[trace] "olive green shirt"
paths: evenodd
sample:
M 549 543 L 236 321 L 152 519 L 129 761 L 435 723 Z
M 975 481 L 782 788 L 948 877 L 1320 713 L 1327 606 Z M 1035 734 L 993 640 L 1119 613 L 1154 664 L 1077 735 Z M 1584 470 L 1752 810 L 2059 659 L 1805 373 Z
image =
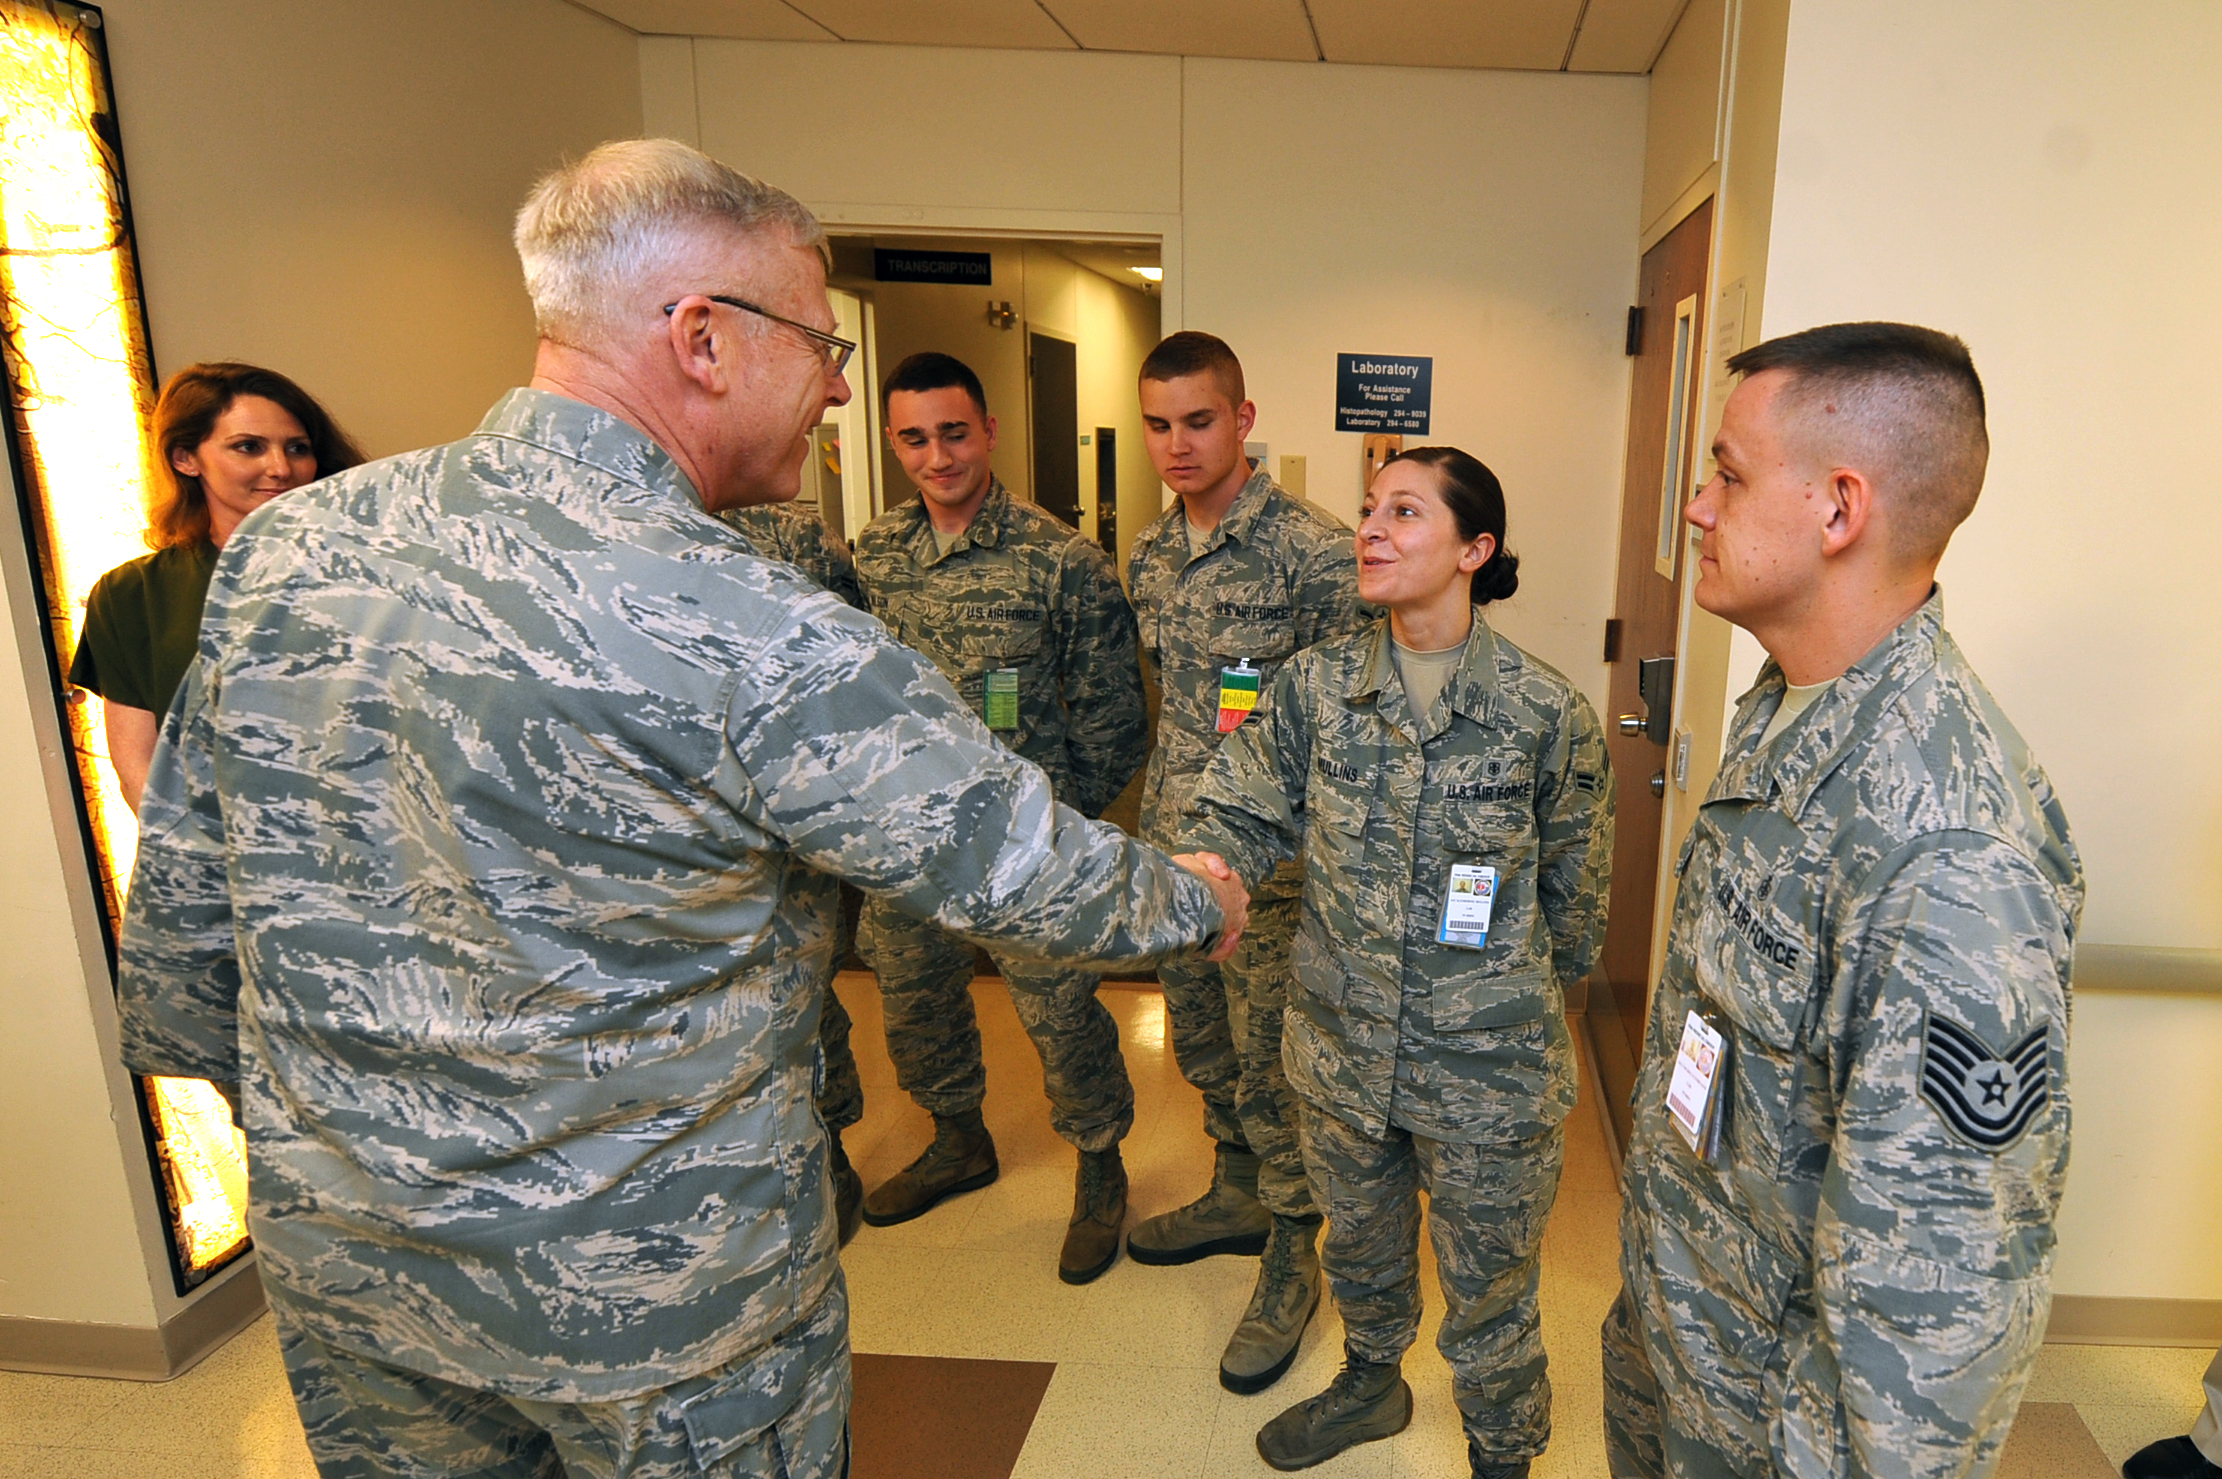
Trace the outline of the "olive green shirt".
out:
M 164 715 L 196 654 L 202 610 L 218 551 L 205 540 L 192 545 L 170 547 L 119 566 L 102 576 L 88 597 L 85 627 L 69 670 L 68 681 L 117 704 Z

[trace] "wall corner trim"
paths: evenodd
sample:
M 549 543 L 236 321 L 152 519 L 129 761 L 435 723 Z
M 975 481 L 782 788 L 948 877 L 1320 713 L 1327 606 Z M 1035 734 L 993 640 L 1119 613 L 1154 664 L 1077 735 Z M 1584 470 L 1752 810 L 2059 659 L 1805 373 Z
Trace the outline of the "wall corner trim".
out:
M 161 1382 L 185 1373 L 259 1317 L 267 1307 L 257 1261 L 251 1253 L 211 1280 L 184 1308 L 157 1328 L 0 1316 L 0 1369 Z
M 2156 1346 L 2209 1349 L 2222 1344 L 2222 1300 L 2055 1295 L 2045 1338 L 2050 1343 Z
M 2222 950 L 2090 943 L 2077 945 L 2072 982 L 2076 992 L 2134 992 L 2179 995 L 2222 995 Z

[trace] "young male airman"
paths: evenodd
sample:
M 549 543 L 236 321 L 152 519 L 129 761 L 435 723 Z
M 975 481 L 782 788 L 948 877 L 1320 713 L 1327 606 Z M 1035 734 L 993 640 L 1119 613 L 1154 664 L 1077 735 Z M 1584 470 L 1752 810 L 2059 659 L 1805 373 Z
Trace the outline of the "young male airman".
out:
M 1138 382 L 1147 448 L 1161 479 L 1178 497 L 1136 540 L 1127 569 L 1143 646 L 1161 681 L 1159 732 L 1145 785 L 1142 826 L 1146 839 L 1172 840 L 1193 789 L 1222 738 L 1245 720 L 1283 663 L 1307 645 L 1363 628 L 1369 615 L 1358 602 L 1351 530 L 1277 486 L 1266 469 L 1249 467 L 1243 444 L 1256 419 L 1238 359 L 1222 340 L 1186 330 L 1164 339 L 1144 361 Z M 1218 1253 L 1263 1254 L 1258 1286 L 1222 1357 L 1221 1383 L 1238 1392 L 1262 1391 L 1289 1368 L 1319 1297 L 1318 1224 L 1297 1141 L 1298 1103 L 1281 1064 L 1282 1022 L 1302 874 L 1292 863 L 1257 883 L 1245 941 L 1222 967 L 1184 962 L 1159 967 L 1177 1062 L 1205 1099 L 1206 1129 L 1217 1144 L 1213 1184 L 1197 1201 L 1140 1223 L 1127 1242 L 1136 1262 L 1175 1265 Z

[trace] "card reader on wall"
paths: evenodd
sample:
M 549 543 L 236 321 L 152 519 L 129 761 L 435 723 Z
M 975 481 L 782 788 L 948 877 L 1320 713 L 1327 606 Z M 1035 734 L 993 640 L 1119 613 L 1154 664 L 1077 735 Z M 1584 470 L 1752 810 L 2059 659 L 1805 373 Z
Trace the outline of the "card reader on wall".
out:
M 1632 714 L 1619 716 L 1619 728 L 1622 735 L 1633 738 L 1640 736 L 1659 746 L 1666 747 L 1671 737 L 1671 709 L 1675 659 L 1672 655 L 1639 659 L 1638 694 L 1646 713 L 1640 717 Z

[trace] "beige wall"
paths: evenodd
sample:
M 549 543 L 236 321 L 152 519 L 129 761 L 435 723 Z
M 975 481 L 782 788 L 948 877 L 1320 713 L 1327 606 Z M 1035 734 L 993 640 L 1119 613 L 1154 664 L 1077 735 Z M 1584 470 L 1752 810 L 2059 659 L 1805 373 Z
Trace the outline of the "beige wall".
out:
M 2125 8 L 2028 8 L 1992 0 L 1947 8 L 1892 0 L 1796 0 L 1789 30 L 1764 324 L 1767 335 L 1844 318 L 1900 317 L 1964 335 L 1987 382 L 1993 450 L 1986 494 L 1941 569 L 1949 627 L 2058 784 L 2090 881 L 2082 942 L 2222 951 L 2222 771 L 2209 758 L 2222 722 L 2222 690 L 2196 667 L 2222 629 L 2222 584 L 2212 575 L 2222 510 L 2212 492 L 2213 346 L 2222 340 L 2222 198 L 2211 187 L 2222 150 L 2222 11 L 2192 0 Z M 2061 1230 L 2060 1294 L 2222 1298 L 2222 1151 L 2213 1086 L 2222 1052 L 2222 996 L 2165 997 L 2088 992 L 2076 1004 L 2071 1053 L 2078 1140 Z
M 65 748 L 37 625 L 19 619 L 0 644 L 0 793 L 0 898 L 0 1023 L 0 1123 L 9 1127 L 0 1142 L 0 1316 L 148 1328 L 175 1305 L 153 1202 L 152 1176 L 127 1082 L 117 1063 L 112 994 L 75 817 L 68 803 Z M 0 571 L 12 611 L 35 612 L 38 604 L 18 519 L 0 524 Z M 15 507 L 13 476 L 0 459 L 0 490 Z
M 639 64 L 635 37 L 613 23 L 559 0 L 194 0 L 107 0 L 104 7 L 157 366 L 170 371 L 197 359 L 235 357 L 279 368 L 327 403 L 374 456 L 452 439 L 468 431 L 498 395 L 530 374 L 533 324 L 507 234 L 530 180 L 568 155 L 640 130 Z
M 1333 358 L 1339 350 L 1435 356 L 1435 436 L 1473 449 L 1505 477 L 1528 586 L 1497 618 L 1504 630 L 1602 696 L 1601 627 L 1609 594 L 1627 380 L 1620 335 L 1634 274 L 1646 88 L 1642 79 L 785 43 L 656 41 L 642 47 L 646 115 L 683 128 L 693 118 L 705 149 L 798 191 L 832 221 L 903 227 L 1155 236 L 1165 244 L 1163 327 L 1217 331 L 1242 355 L 1272 452 L 1308 457 L 1310 497 L 1345 518 L 1358 504 L 1359 437 L 1332 430 Z M 994 95 L 1000 116 L 1026 121 L 950 150 L 890 150 L 886 141 L 918 132 L 910 97 L 928 79 L 938 95 Z M 1375 127 L 1384 110 L 1427 126 Z

